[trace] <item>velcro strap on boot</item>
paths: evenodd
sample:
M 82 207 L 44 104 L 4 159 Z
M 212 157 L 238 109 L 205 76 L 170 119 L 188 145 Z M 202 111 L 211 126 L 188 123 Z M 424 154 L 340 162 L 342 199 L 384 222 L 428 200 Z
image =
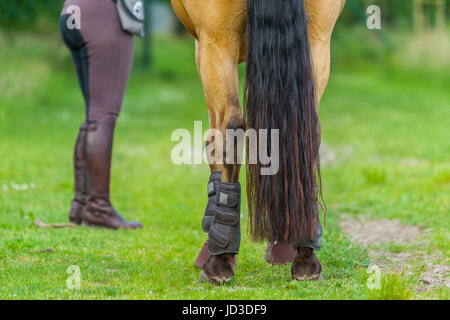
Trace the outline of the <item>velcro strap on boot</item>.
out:
M 210 175 L 208 186 L 208 202 L 205 211 L 204 217 L 202 221 L 202 228 L 204 232 L 208 232 L 210 229 L 213 222 L 216 211 L 217 194 L 220 186 L 221 178 L 221 172 L 215 172 Z
M 210 177 L 208 185 L 208 197 L 215 195 L 219 188 L 221 179 L 221 172 L 215 172 L 210 175 Z
M 237 224 L 239 222 L 240 218 L 240 214 L 234 211 L 225 209 L 223 208 L 217 207 L 216 213 L 215 216 L 215 221 L 222 224 L 227 225 L 233 226 Z
M 211 196 L 215 194 L 216 192 L 215 185 L 214 187 L 214 182 L 212 181 L 208 183 L 208 196 Z
M 226 231 L 219 231 L 217 225 L 214 224 L 209 231 L 209 241 L 213 241 L 215 245 L 217 245 L 221 248 L 226 248 L 228 245 L 230 240 L 230 236 L 226 234 Z
M 218 203 L 219 205 L 224 207 L 233 208 L 237 206 L 239 200 L 236 194 L 224 191 L 221 190 L 219 194 L 219 199 Z
M 205 211 L 205 216 L 214 216 L 216 212 L 216 204 L 209 201 L 208 201 Z

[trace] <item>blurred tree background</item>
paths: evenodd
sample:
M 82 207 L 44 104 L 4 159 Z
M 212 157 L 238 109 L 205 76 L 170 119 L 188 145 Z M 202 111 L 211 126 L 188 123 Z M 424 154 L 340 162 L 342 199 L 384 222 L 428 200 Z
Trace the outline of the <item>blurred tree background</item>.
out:
M 12 1 L 4 0 L 0 0 L 0 26 L 2 30 L 27 29 L 36 25 L 38 20 L 44 20 L 58 15 L 61 9 L 63 1 L 47 0 L 41 0 L 37 1 L 33 0 L 18 0 Z
M 58 15 L 62 6 L 63 0 L 16 0 L 12 1 L 4 0 L 0 0 L 0 26 L 2 30 L 23 29 L 28 29 L 40 22 L 44 25 L 42 22 Z M 373 4 L 379 5 L 382 9 L 383 19 L 383 23 L 395 27 L 407 27 L 411 28 L 413 26 L 414 0 L 347 0 L 347 8 L 352 10 L 345 10 L 343 14 L 341 23 L 349 25 L 355 24 L 359 22 L 357 8 L 364 11 L 363 8 Z M 423 10 L 427 19 L 434 23 L 435 17 L 433 6 L 433 2 L 443 2 L 446 17 L 450 16 L 450 0 L 423 0 L 424 4 Z M 145 0 L 151 2 L 161 2 L 169 4 L 171 0 Z

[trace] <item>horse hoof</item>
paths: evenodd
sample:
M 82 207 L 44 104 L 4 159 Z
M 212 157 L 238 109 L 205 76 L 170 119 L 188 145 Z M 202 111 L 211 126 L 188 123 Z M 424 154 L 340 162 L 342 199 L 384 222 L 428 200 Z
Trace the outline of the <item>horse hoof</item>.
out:
M 199 278 L 198 283 L 209 283 L 213 284 L 218 285 L 224 284 L 230 282 L 232 278 L 222 278 L 211 276 L 210 276 L 203 271 L 202 271 Z
M 322 267 L 317 258 L 315 254 L 313 249 L 309 248 L 297 248 L 297 255 L 295 258 L 291 270 L 293 280 L 304 281 L 315 281 L 323 279 L 322 271 Z
M 236 259 L 234 254 L 223 254 L 215 256 L 210 256 L 207 262 L 203 265 L 202 272 L 199 279 L 199 282 L 207 282 L 215 284 L 223 284 L 229 282 L 234 276 L 233 266 L 235 266 Z
M 303 281 L 319 281 L 323 279 L 323 274 L 321 273 L 317 275 L 311 275 L 309 276 L 305 275 L 301 276 L 294 276 L 296 277 L 292 280 Z

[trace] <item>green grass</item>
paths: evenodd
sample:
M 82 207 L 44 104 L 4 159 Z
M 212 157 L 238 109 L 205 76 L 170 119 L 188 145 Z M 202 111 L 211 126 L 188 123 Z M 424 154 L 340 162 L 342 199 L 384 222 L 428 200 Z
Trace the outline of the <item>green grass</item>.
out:
M 235 278 L 229 285 L 217 286 L 196 283 L 200 272 L 192 264 L 206 237 L 200 226 L 206 198 L 207 166 L 174 166 L 170 159 L 172 131 L 178 128 L 193 130 L 193 120 L 202 120 L 206 129 L 207 115 L 200 83 L 195 70 L 193 42 L 189 39 L 156 38 L 154 45 L 154 67 L 151 73 L 141 71 L 136 62 L 117 127 L 113 162 L 112 195 L 115 205 L 126 218 L 141 221 L 146 228 L 136 231 L 113 231 L 83 228 L 73 229 L 39 229 L 32 222 L 37 218 L 49 223 L 66 221 L 72 193 L 72 151 L 78 128 L 83 119 L 83 104 L 69 55 L 57 36 L 22 35 L 7 39 L 0 37 L 0 214 L 0 298 L 23 299 L 381 299 L 450 298 L 448 288 L 421 291 L 415 275 L 384 275 L 381 289 L 373 291 L 366 288 L 368 253 L 350 241 L 338 226 L 339 216 L 363 214 L 372 219 L 382 218 L 399 219 L 406 224 L 417 225 L 428 231 L 420 248 L 415 244 L 395 250 L 422 250 L 429 254 L 441 253 L 436 263 L 448 263 L 449 244 L 450 143 L 448 136 L 450 114 L 449 71 L 399 67 L 391 58 L 353 62 L 348 39 L 338 33 L 333 47 L 335 55 L 331 79 L 320 110 L 324 141 L 336 154 L 336 160 L 323 168 L 324 194 L 329 208 L 320 259 L 324 267 L 324 281 L 303 283 L 290 282 L 290 266 L 268 266 L 263 258 L 265 244 L 251 243 L 245 231 Z M 68 266 L 81 267 L 81 290 L 69 290 L 66 285 Z M 247 228 L 247 210 L 244 209 L 243 230 Z M 53 252 L 34 252 L 52 247 Z

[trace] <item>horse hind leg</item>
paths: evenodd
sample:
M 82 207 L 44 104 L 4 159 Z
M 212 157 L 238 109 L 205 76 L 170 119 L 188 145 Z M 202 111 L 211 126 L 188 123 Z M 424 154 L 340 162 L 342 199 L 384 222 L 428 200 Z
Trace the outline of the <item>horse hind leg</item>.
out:
M 202 228 L 204 232 L 208 233 L 214 220 L 217 202 L 216 204 L 217 193 L 219 189 L 222 175 L 222 167 L 214 162 L 215 153 L 214 148 L 211 152 L 211 158 L 208 158 L 211 174 L 208 183 L 208 200 L 203 220 L 202 221 Z M 207 262 L 211 255 L 208 251 L 208 241 L 206 241 L 201 249 L 199 254 L 194 263 L 194 265 L 200 269 L 202 269 L 204 264 Z M 216 117 L 214 108 L 205 91 L 205 97 L 209 118 L 209 128 L 213 130 L 217 130 L 216 125 Z M 201 61 L 199 40 L 195 40 L 196 64 L 200 79 L 203 83 L 201 68 Z M 210 132 L 206 145 L 207 148 L 214 143 L 214 136 L 212 132 Z M 236 259 L 233 260 L 233 265 L 234 267 L 237 263 Z
M 330 73 L 330 43 L 334 27 L 342 11 L 345 4 L 345 0 L 306 0 L 305 2 L 309 18 L 308 29 L 315 86 L 317 109 L 327 86 Z M 297 254 L 295 258 L 291 269 L 292 277 L 297 280 L 319 280 L 322 276 L 322 268 L 314 251 L 320 249 L 322 230 L 319 223 L 315 241 L 304 243 L 296 244 Z M 319 134 L 321 130 L 319 121 Z M 316 203 L 317 214 L 318 216 L 318 208 Z
M 208 234 L 208 250 L 211 255 L 204 264 L 200 280 L 217 283 L 229 282 L 234 275 L 233 269 L 236 263 L 236 258 L 240 245 L 240 203 L 241 191 L 238 179 L 240 166 L 236 159 L 237 152 L 244 152 L 235 145 L 234 150 L 227 150 L 227 129 L 245 129 L 245 123 L 239 100 L 239 79 L 237 66 L 239 61 L 240 36 L 236 34 L 231 40 L 228 32 L 222 38 L 216 34 L 212 36 L 205 32 L 199 35 L 199 48 L 200 74 L 206 98 L 210 107 L 210 116 L 215 115 L 215 128 L 221 133 L 222 141 L 216 139 L 215 147 L 215 155 L 223 157 L 214 166 L 222 172 L 221 182 L 218 191 L 216 213 Z M 230 151 L 234 152 L 232 163 L 226 163 Z
M 315 86 L 317 109 L 328 82 L 330 71 L 330 42 L 334 26 L 345 4 L 345 0 L 305 0 L 306 10 L 309 16 L 308 29 Z M 308 249 L 308 245 L 316 250 L 320 250 L 320 245 L 317 245 L 321 238 L 321 232 L 318 231 L 318 237 L 309 243 L 294 247 L 289 242 L 268 242 L 265 258 L 269 264 L 286 264 L 293 261 L 292 274 L 295 279 L 302 280 L 315 279 L 319 278 L 321 267 L 319 262 L 313 250 Z M 321 132 L 320 123 L 319 121 L 318 128 L 319 133 Z

